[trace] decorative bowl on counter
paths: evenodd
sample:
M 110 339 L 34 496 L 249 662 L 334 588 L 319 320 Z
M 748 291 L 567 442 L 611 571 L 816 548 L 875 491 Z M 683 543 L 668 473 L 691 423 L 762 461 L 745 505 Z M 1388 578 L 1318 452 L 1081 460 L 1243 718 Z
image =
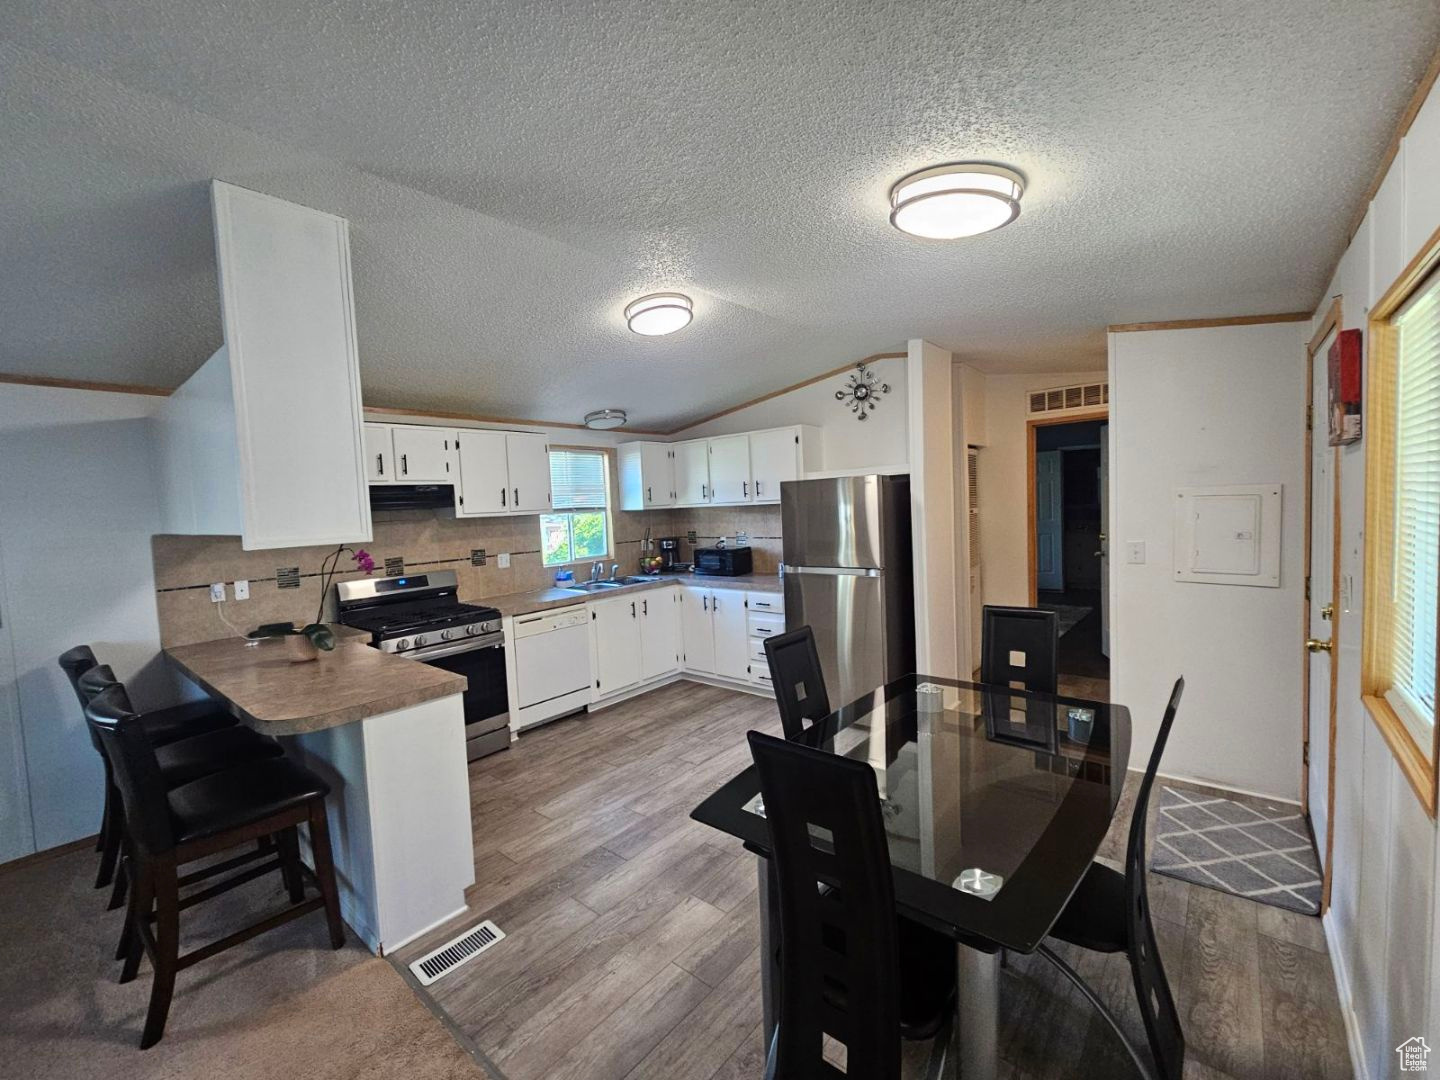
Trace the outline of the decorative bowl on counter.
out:
M 663 560 L 661 556 L 654 555 L 640 557 L 640 568 L 642 573 L 646 574 L 655 575 L 659 573 L 663 565 Z

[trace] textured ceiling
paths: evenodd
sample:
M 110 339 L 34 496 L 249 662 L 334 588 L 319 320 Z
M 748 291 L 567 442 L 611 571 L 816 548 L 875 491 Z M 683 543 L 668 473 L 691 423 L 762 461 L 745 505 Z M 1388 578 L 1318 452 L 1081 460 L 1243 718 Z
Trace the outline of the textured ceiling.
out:
M 469 0 L 233 0 L 221 5 L 181 0 L 9 0 L 0 11 L 0 371 L 177 385 L 220 343 L 206 182 L 212 175 L 350 218 L 366 403 L 574 420 L 593 407 L 624 407 L 636 425 L 664 428 L 923 335 L 986 370 L 1085 370 L 1103 364 L 1105 323 L 1296 310 L 1315 304 L 1397 117 L 1440 37 L 1440 6 L 1429 0 L 1065 0 L 964 3 L 791 0 L 786 3 L 476 3 Z M 1029 177 L 1021 220 L 998 233 L 948 244 L 908 239 L 886 223 L 888 186 L 905 171 L 950 159 L 996 159 Z M 619 312 L 629 298 L 657 288 L 682 288 L 696 298 L 696 322 L 672 338 L 644 340 L 626 332 Z

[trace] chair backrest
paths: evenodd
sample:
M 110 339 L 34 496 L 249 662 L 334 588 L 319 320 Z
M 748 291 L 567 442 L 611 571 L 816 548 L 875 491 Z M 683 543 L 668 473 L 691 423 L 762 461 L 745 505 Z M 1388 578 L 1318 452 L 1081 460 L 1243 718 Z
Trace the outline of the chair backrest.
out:
M 764 640 L 764 648 L 786 739 L 795 739 L 805 727 L 805 721 L 813 722 L 830 715 L 831 709 L 812 629 L 808 625 Z
M 1166 978 L 1150 915 L 1146 882 L 1146 820 L 1151 789 L 1174 721 L 1185 683 L 1182 676 L 1175 683 L 1135 802 L 1128 841 L 1125 870 L 1130 959 L 1141 1014 L 1160 1075 L 1165 1080 L 1180 1080 L 1183 1070 L 1185 1042 L 1178 1012 Z
M 131 708 L 123 688 L 115 686 L 98 693 L 85 708 L 87 721 L 98 738 L 123 801 L 127 833 L 131 843 L 148 855 L 170 851 L 174 846 L 166 788 L 153 747 L 144 729 L 141 718 Z
M 896 915 L 892 874 L 874 771 L 865 761 L 844 758 L 751 731 L 748 738 L 759 776 L 772 847 L 770 870 L 776 880 L 780 921 L 782 979 L 774 1076 L 802 1080 L 836 1075 L 823 1059 L 823 1034 L 829 1034 L 847 1046 L 847 1074 L 882 1080 L 897 1080 L 900 1075 L 899 983 Z
M 123 686 L 109 665 L 95 665 L 79 677 L 76 686 L 77 692 L 80 696 L 82 705 L 86 705 L 102 692 L 114 688 L 121 688 L 123 694 Z M 126 695 L 125 700 L 125 708 L 134 710 Z
M 1033 608 L 1009 607 L 985 605 L 982 615 L 981 683 L 1007 686 L 1018 681 L 1026 690 L 1054 694 L 1058 690 L 1058 619 L 1055 613 Z
M 98 660 L 92 648 L 87 645 L 80 645 L 68 650 L 59 657 L 59 665 L 67 674 L 82 710 L 87 703 L 79 688 L 78 681 L 82 675 L 98 664 Z

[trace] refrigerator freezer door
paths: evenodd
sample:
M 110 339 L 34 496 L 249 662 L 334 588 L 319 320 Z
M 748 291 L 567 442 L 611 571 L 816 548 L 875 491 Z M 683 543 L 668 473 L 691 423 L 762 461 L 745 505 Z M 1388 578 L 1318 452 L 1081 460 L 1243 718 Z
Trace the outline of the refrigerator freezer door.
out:
M 884 568 L 882 478 L 872 475 L 790 482 L 782 483 L 782 516 L 783 562 L 788 566 Z
M 784 583 L 787 628 L 809 625 L 813 631 L 831 706 L 836 709 L 885 683 L 887 650 L 883 575 L 877 571 L 844 572 L 799 570 L 785 572 Z

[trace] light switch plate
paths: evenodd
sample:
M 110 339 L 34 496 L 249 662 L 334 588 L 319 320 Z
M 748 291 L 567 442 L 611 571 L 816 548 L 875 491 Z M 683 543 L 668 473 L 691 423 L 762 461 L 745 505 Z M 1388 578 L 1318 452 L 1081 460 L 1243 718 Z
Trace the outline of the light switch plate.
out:
M 224 582 L 217 582 L 210 585 L 210 598 L 212 602 L 218 603 L 226 601 L 226 586 Z
M 511 558 L 509 553 L 500 553 L 497 557 L 497 566 L 502 569 L 509 568 Z
M 234 583 L 234 597 L 236 601 L 248 600 L 250 596 L 250 584 L 248 580 L 236 580 Z
M 1126 542 L 1126 563 L 1134 565 L 1144 565 L 1146 561 L 1146 542 L 1142 541 Z

